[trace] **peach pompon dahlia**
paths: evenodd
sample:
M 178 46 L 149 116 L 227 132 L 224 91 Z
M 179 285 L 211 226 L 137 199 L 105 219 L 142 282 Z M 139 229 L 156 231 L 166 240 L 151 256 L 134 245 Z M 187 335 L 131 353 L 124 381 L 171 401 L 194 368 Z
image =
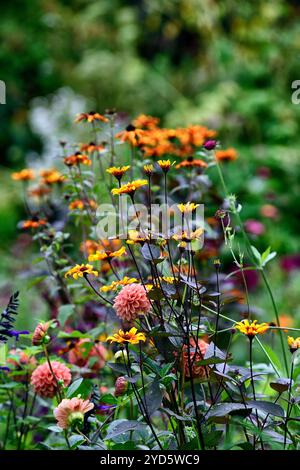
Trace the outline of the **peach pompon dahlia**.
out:
M 36 393 L 41 396 L 50 398 L 54 397 L 57 391 L 57 381 L 61 381 L 62 381 L 65 387 L 69 385 L 71 381 L 71 373 L 69 369 L 63 363 L 56 361 L 51 361 L 51 366 L 54 374 L 57 380 L 56 381 L 49 367 L 48 362 L 46 362 L 38 366 L 32 374 L 31 379 L 31 383 L 33 386 Z
M 151 304 L 148 298 L 144 288 L 142 285 L 133 283 L 125 286 L 116 297 L 113 306 L 116 311 L 118 317 L 125 321 L 133 321 L 140 315 L 149 313 L 151 308 Z
M 182 354 L 182 358 L 185 376 L 189 378 L 191 376 L 190 371 L 191 369 L 193 378 L 197 377 L 204 378 L 207 376 L 208 371 L 205 366 L 197 365 L 197 362 L 203 360 L 207 349 L 209 345 L 203 340 L 199 339 L 197 343 L 197 348 L 195 339 L 191 338 L 190 341 L 190 348 L 186 345 L 184 345 Z M 190 360 L 188 359 L 190 355 Z
M 82 426 L 84 418 L 84 414 L 93 409 L 94 408 L 94 404 L 88 400 L 84 400 L 78 397 L 74 397 L 70 399 L 63 399 L 59 405 L 54 409 L 54 415 L 57 420 L 57 423 L 60 428 L 66 429 L 71 426 Z

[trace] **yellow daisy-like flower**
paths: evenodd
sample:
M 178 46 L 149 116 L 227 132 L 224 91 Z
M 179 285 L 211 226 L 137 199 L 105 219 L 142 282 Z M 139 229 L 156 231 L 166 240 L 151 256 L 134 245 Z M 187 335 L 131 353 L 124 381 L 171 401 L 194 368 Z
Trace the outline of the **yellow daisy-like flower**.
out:
M 246 319 L 242 321 L 235 324 L 235 328 L 239 330 L 242 333 L 246 335 L 250 339 L 251 339 L 258 334 L 263 334 L 269 329 L 269 325 L 266 323 L 257 324 L 257 320 L 256 320 L 249 322 L 250 321 Z
M 290 336 L 288 336 L 287 341 L 291 352 L 293 353 L 300 348 L 300 337 L 294 338 Z
M 126 276 L 124 278 L 118 281 L 113 281 L 110 285 L 106 286 L 102 286 L 100 289 L 100 291 L 104 292 L 113 291 L 117 289 L 117 287 L 122 286 L 128 285 L 133 283 L 137 283 L 139 281 L 135 278 L 130 278 Z
M 203 233 L 203 229 L 201 228 L 199 228 L 194 231 L 189 232 L 189 233 L 186 231 L 184 231 L 179 234 L 174 234 L 172 238 L 177 241 L 180 241 L 188 243 L 195 240 L 199 240 L 201 237 Z
M 123 185 L 119 188 L 113 188 L 111 192 L 112 192 L 113 195 L 120 195 L 124 194 L 133 195 L 137 189 L 148 184 L 148 181 L 146 180 L 134 180 L 136 181 L 129 182 Z
M 91 275 L 98 276 L 98 271 L 94 270 L 93 266 L 89 264 L 80 264 L 82 265 L 77 264 L 65 273 L 65 277 L 71 276 L 75 279 L 78 279 L 78 277 L 82 277 L 86 275 Z
M 157 162 L 160 167 L 163 171 L 164 172 L 166 173 L 171 169 L 169 168 L 177 162 L 170 163 L 172 162 L 169 160 L 158 160 L 158 162 Z
M 24 169 L 19 172 L 16 172 L 12 173 L 12 179 L 18 181 L 28 181 L 34 179 L 35 175 L 33 170 L 29 169 Z
M 139 332 L 138 334 L 137 330 L 138 329 L 134 327 L 129 330 L 131 331 L 125 332 L 119 329 L 119 332 L 114 334 L 111 336 L 107 337 L 107 341 L 114 342 L 121 344 L 128 343 L 133 344 L 137 344 L 141 341 L 145 342 L 146 341 L 146 337 L 144 333 Z
M 185 204 L 178 204 L 177 206 L 180 212 L 183 213 L 190 213 L 194 211 L 199 205 L 200 204 L 190 203 L 192 202 L 188 202 Z
M 126 165 L 128 166 L 116 167 L 111 167 L 107 169 L 106 168 L 106 172 L 110 174 L 115 177 L 118 181 L 120 181 L 124 174 L 130 169 L 130 165 Z
M 154 168 L 152 164 L 147 164 L 149 165 L 144 165 L 143 168 L 144 172 L 147 176 L 151 176 L 153 174 Z
M 106 117 L 96 112 L 92 111 L 88 113 L 81 113 L 77 115 L 75 119 L 75 123 L 78 123 L 82 121 L 90 123 L 92 123 L 95 121 L 106 122 L 110 121 Z
M 143 243 L 150 238 L 142 234 L 138 231 L 134 230 L 129 230 L 128 233 L 128 238 L 126 241 L 127 244 L 130 244 Z
M 88 260 L 91 261 L 100 261 L 108 259 L 117 258 L 121 257 L 122 255 L 126 254 L 126 250 L 125 247 L 121 247 L 119 250 L 115 251 L 96 251 L 96 253 L 94 254 L 89 255 Z

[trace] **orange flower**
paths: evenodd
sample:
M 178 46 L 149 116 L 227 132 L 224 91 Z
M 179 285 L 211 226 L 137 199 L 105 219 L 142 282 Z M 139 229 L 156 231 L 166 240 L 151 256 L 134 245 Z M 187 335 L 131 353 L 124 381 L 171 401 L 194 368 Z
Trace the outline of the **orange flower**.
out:
M 45 196 L 51 192 L 51 188 L 50 187 L 42 186 L 38 186 L 34 188 L 33 188 L 28 191 L 28 195 L 32 197 L 40 198 L 44 196 Z
M 110 252 L 112 251 L 101 251 L 103 252 L 98 251 L 94 254 L 89 255 L 88 260 L 91 261 L 100 261 L 108 259 L 118 258 L 126 254 L 126 250 L 125 247 L 121 247 L 118 251 Z
M 33 170 L 29 169 L 24 169 L 19 172 L 16 172 L 12 173 L 12 179 L 18 181 L 28 181 L 34 179 L 35 175 Z
M 152 129 L 156 128 L 159 123 L 159 118 L 158 118 L 143 114 L 141 114 L 133 121 L 133 125 L 137 128 L 148 129 Z
M 65 165 L 69 166 L 69 167 L 82 164 L 84 165 L 88 165 L 90 166 L 92 162 L 91 161 L 87 156 L 79 152 L 77 152 L 74 154 L 64 158 L 64 161 Z
M 91 153 L 95 151 L 100 152 L 101 152 L 106 149 L 105 148 L 104 145 L 98 145 L 93 142 L 92 142 L 85 144 L 81 144 L 80 147 L 80 151 L 82 152 L 86 152 Z
M 92 111 L 88 113 L 82 113 L 78 114 L 75 120 L 76 124 L 77 123 L 82 121 L 91 123 L 95 121 L 106 122 L 110 121 L 104 116 L 96 112 Z
M 136 129 L 135 126 L 131 125 L 127 126 L 125 130 L 120 132 L 115 135 L 115 138 L 120 140 L 123 142 L 128 142 L 133 146 L 138 146 L 139 144 L 139 140 L 143 135 L 145 131 L 141 129 Z
M 42 178 L 42 184 L 46 184 L 50 185 L 52 184 L 59 183 L 63 182 L 65 178 L 59 171 L 54 168 L 47 170 L 42 170 L 40 173 L 40 174 Z
M 244 320 L 235 324 L 235 328 L 245 335 L 250 339 L 251 339 L 258 334 L 263 334 L 269 329 L 269 325 L 266 323 L 257 324 L 257 320 L 256 320 L 249 322 L 250 321 L 246 319 Z
M 120 344 L 129 343 L 134 344 L 138 344 L 140 340 L 141 341 L 145 342 L 146 338 L 145 334 L 140 332 L 138 333 L 136 328 L 134 327 L 132 328 L 131 328 L 129 332 L 125 332 L 121 330 L 117 333 L 112 336 L 107 337 L 107 341 L 114 342 L 116 342 Z
M 87 205 L 92 209 L 96 209 L 97 207 L 97 205 L 95 201 L 93 200 L 85 201 L 77 199 L 76 199 L 69 204 L 69 210 L 74 210 L 78 209 L 79 210 L 83 210 L 86 206 Z
M 86 241 L 81 243 L 80 247 L 80 251 L 85 252 L 89 255 L 94 253 L 98 250 L 100 250 L 101 246 L 99 243 L 93 240 L 86 240 Z
M 195 160 L 191 158 L 183 161 L 176 165 L 175 169 L 186 168 L 192 168 L 196 167 L 201 168 L 205 168 L 208 166 L 207 163 L 200 159 L 195 159 Z
M 22 228 L 25 229 L 36 229 L 47 224 L 47 221 L 44 219 L 31 219 L 24 221 L 22 224 Z
M 78 279 L 78 277 L 82 277 L 88 275 L 93 275 L 97 277 L 98 275 L 98 271 L 94 270 L 93 266 L 89 264 L 84 264 L 78 265 L 78 264 L 71 268 L 65 273 L 65 277 L 71 276 L 75 279 Z
M 215 153 L 216 159 L 219 161 L 233 161 L 237 159 L 237 151 L 233 148 L 229 148 L 225 150 L 217 150 Z

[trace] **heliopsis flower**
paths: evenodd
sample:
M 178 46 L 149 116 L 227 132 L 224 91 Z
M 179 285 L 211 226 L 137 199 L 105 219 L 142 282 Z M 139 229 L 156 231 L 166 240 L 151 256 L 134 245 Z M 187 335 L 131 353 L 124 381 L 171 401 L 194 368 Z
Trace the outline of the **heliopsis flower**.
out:
M 35 393 L 43 397 L 47 397 L 51 398 L 54 397 L 57 391 L 57 382 L 62 383 L 66 387 L 70 384 L 71 380 L 71 373 L 69 369 L 63 363 L 56 361 L 51 361 L 52 372 L 47 361 L 36 368 L 32 374 L 31 379 L 31 383 L 34 387 Z
M 198 339 L 197 344 L 194 338 L 191 338 L 189 342 L 189 348 L 187 344 L 183 346 L 182 355 L 182 360 L 184 369 L 184 373 L 186 377 L 190 378 L 192 373 L 192 378 L 203 378 L 207 377 L 208 372 L 209 368 L 196 364 L 200 361 L 203 360 L 209 344 L 202 339 Z
M 106 122 L 110 121 L 104 116 L 96 112 L 92 111 L 88 113 L 81 113 L 76 116 L 75 121 L 77 123 L 82 121 L 91 123 L 95 121 Z
M 107 338 L 107 341 L 114 342 L 116 342 L 120 344 L 128 343 L 133 344 L 138 344 L 140 340 L 141 341 L 145 342 L 146 338 L 145 334 L 141 332 L 137 332 L 137 328 L 134 327 L 129 330 L 131 331 L 125 332 L 119 329 L 119 332 L 112 335 Z
M 112 175 L 119 181 L 120 181 L 125 173 L 130 169 L 130 165 L 126 165 L 128 166 L 116 167 L 111 167 L 105 170 L 107 172 Z
M 31 188 L 28 192 L 28 194 L 30 197 L 41 198 L 44 196 L 45 196 L 51 192 L 51 188 L 50 187 L 42 186 L 38 186 L 34 188 Z
M 129 230 L 128 233 L 128 238 L 126 241 L 127 244 L 133 244 L 138 243 L 142 244 L 143 243 L 147 240 L 149 240 L 149 237 L 144 234 L 142 234 L 139 232 L 135 230 Z
M 288 343 L 291 353 L 293 353 L 299 349 L 300 347 L 300 337 L 294 338 L 290 336 L 288 336 L 288 340 L 287 338 Z
M 138 146 L 140 138 L 142 137 L 145 132 L 144 130 L 135 128 L 136 127 L 131 124 L 127 126 L 125 130 L 120 132 L 115 135 L 115 138 L 121 140 L 121 142 L 128 142 L 133 146 Z
M 64 164 L 69 167 L 82 164 L 82 165 L 86 165 L 90 166 L 92 162 L 88 156 L 79 152 L 77 152 L 74 154 L 64 158 Z
M 96 253 L 94 254 L 89 255 L 88 260 L 91 261 L 100 261 L 108 259 L 118 258 L 126 254 L 126 250 L 125 247 L 122 247 L 118 250 L 113 252 L 111 251 L 96 251 Z
M 68 355 L 68 360 L 70 364 L 76 365 L 79 367 L 87 367 L 91 358 L 91 366 L 90 368 L 94 371 L 98 371 L 104 367 L 106 362 L 107 354 L 107 350 L 102 344 L 98 343 L 93 344 L 89 338 L 82 338 L 69 350 Z
M 46 184 L 50 185 L 52 184 L 59 183 L 63 182 L 65 178 L 59 171 L 54 168 L 47 170 L 42 170 L 40 173 L 42 180 L 41 179 L 42 184 Z
M 22 228 L 25 229 L 36 229 L 40 227 L 44 226 L 48 223 L 47 222 L 45 219 L 28 219 L 30 220 L 23 221 L 22 224 Z
M 152 129 L 156 128 L 159 123 L 159 118 L 158 118 L 143 114 L 141 114 L 133 121 L 133 125 L 137 128 L 148 129 Z
M 222 150 L 217 150 L 215 153 L 216 159 L 219 161 L 232 161 L 237 159 L 237 151 L 233 148 L 228 148 L 230 149 Z
M 12 179 L 18 181 L 28 181 L 34 179 L 35 175 L 33 170 L 29 169 L 24 169 L 19 172 L 16 172 L 12 173 Z
M 101 249 L 101 245 L 100 243 L 93 240 L 87 240 L 83 242 L 82 242 L 80 246 L 80 251 L 85 252 L 89 255 L 92 254 Z
M 153 172 L 154 168 L 152 164 L 147 164 L 149 165 L 144 165 L 143 168 L 145 174 L 149 177 L 153 174 Z
M 131 284 L 136 283 L 139 281 L 135 278 L 130 278 L 126 276 L 122 279 L 117 281 L 113 281 L 110 285 L 106 286 L 102 286 L 100 289 L 100 291 L 104 292 L 113 291 L 117 289 L 117 288 L 121 286 L 125 286 Z
M 94 404 L 88 400 L 83 400 L 82 398 L 74 397 L 70 399 L 63 399 L 59 404 L 54 410 L 54 415 L 57 420 L 57 423 L 60 428 L 65 429 L 72 427 L 74 428 L 81 427 L 84 421 L 84 414 L 90 411 L 94 408 Z
M 81 152 L 85 152 L 92 153 L 96 151 L 98 152 L 102 152 L 106 149 L 105 148 L 104 144 L 102 145 L 95 144 L 94 142 L 89 142 L 91 143 L 86 143 L 80 144 L 80 150 Z
M 235 328 L 239 330 L 242 333 L 246 335 L 250 339 L 251 339 L 258 334 L 263 334 L 269 329 L 269 325 L 266 323 L 257 324 L 257 320 L 256 320 L 249 322 L 250 321 L 246 319 L 242 321 L 235 324 Z
M 136 181 L 129 182 L 123 185 L 119 188 L 113 188 L 111 192 L 112 192 L 113 195 L 118 195 L 127 194 L 133 196 L 136 190 L 143 186 L 148 184 L 148 180 L 134 180 Z
M 188 202 L 185 204 L 178 204 L 177 206 L 180 212 L 183 213 L 190 213 L 194 211 L 199 205 L 200 204 L 190 203 L 192 202 Z
M 200 159 L 188 159 L 186 160 L 185 160 L 176 165 L 175 169 L 186 168 L 205 168 L 208 166 L 207 163 Z
M 48 322 L 38 324 L 34 331 L 32 339 L 32 345 L 37 346 L 47 342 L 49 342 L 50 338 L 47 334 L 49 328 L 51 324 L 52 323 L 48 321 Z
M 98 276 L 98 271 L 94 270 L 93 266 L 89 264 L 80 264 L 82 265 L 77 264 L 77 265 L 68 270 L 65 274 L 65 277 L 71 276 L 75 279 L 78 279 L 78 277 L 82 277 L 87 275 L 91 275 Z
M 172 235 L 172 238 L 177 241 L 180 241 L 188 243 L 194 241 L 194 240 L 198 240 L 202 237 L 203 233 L 203 229 L 201 228 L 199 228 L 194 231 L 189 232 L 189 233 L 186 231 L 182 231 L 181 233 Z
M 92 209 L 96 209 L 97 207 L 97 203 L 93 200 L 83 201 L 85 200 L 76 199 L 69 204 L 69 210 L 83 210 L 86 206 L 87 205 Z
M 115 298 L 113 306 L 116 311 L 117 316 L 124 321 L 133 321 L 141 314 L 145 315 L 149 312 L 151 308 L 151 304 L 148 298 L 144 288 L 142 285 L 133 283 L 129 285 L 124 286 L 120 292 Z
M 166 173 L 171 169 L 169 168 L 173 165 L 174 165 L 175 162 L 171 163 L 171 161 L 169 160 L 158 160 L 158 162 L 157 162 L 159 166 L 165 174 Z

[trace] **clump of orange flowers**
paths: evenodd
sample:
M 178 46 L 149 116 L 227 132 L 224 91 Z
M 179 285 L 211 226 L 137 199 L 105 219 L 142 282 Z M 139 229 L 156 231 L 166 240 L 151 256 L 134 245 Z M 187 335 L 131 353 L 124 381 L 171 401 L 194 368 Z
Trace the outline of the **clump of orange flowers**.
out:
M 35 175 L 34 171 L 31 169 L 24 169 L 20 171 L 12 173 L 12 179 L 18 181 L 26 181 L 33 180 L 35 176 Z

